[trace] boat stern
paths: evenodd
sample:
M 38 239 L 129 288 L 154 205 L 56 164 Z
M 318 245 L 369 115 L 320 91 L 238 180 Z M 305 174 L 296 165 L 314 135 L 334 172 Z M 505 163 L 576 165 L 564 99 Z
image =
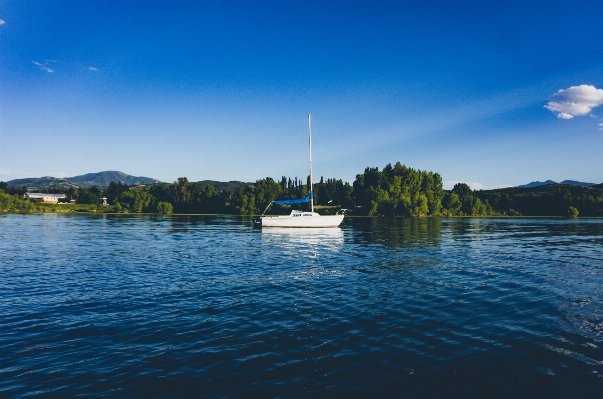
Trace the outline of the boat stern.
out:
M 262 217 L 253 217 L 252 219 L 253 223 L 253 227 L 256 228 L 261 228 L 262 226 Z

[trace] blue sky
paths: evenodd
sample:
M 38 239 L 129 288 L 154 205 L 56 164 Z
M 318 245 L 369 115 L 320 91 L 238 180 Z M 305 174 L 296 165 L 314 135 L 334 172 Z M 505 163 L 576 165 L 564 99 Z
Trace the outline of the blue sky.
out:
M 62 177 L 113 169 L 170 182 L 183 175 L 191 180 L 254 181 L 263 177 L 307 176 L 307 113 L 313 114 L 314 174 L 351 181 L 368 166 L 379 168 L 398 161 L 411 167 L 440 173 L 448 189 L 455 182 L 467 182 L 475 189 L 517 185 L 541 179 L 603 182 L 603 36 L 602 1 L 390 1 L 386 2 L 322 1 L 64 1 L 3 1 L 0 5 L 0 180 L 50 175 Z

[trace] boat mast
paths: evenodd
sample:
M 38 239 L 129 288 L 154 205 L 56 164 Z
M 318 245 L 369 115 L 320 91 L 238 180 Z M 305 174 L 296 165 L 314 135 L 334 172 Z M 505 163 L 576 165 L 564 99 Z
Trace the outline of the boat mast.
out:
M 311 212 L 313 212 L 313 189 L 312 168 L 312 152 L 311 131 L 311 116 L 312 115 L 308 114 L 308 122 L 309 144 L 309 151 L 310 173 L 310 193 L 312 198 L 310 199 L 311 207 Z

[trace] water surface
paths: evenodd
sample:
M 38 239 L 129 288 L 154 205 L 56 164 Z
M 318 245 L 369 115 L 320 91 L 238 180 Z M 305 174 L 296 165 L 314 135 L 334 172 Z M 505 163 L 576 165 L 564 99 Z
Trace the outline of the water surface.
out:
M 603 220 L 515 219 L 346 219 L 341 229 L 252 229 L 250 218 L 107 215 L 42 215 L 0 215 L 0 397 L 54 396 L 59 397 L 105 396 L 118 397 L 363 397 L 380 395 L 390 397 L 601 397 L 603 381 Z

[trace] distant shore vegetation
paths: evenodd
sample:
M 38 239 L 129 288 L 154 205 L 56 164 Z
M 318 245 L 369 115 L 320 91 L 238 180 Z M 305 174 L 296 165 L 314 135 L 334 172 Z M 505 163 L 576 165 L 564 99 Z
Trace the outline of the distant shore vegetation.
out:
M 530 188 L 511 188 L 491 190 L 472 190 L 467 184 L 457 183 L 452 190 L 444 190 L 441 176 L 437 173 L 418 170 L 397 163 L 383 168 L 366 168 L 351 185 L 339 179 L 322 179 L 313 185 L 315 207 L 320 213 L 331 214 L 342 208 L 348 209 L 348 214 L 354 216 L 413 217 L 439 216 L 443 217 L 462 216 L 553 216 L 573 218 L 580 216 L 603 217 L 603 188 L 557 184 Z M 251 215 L 261 214 L 268 208 L 267 214 L 288 214 L 291 206 L 268 205 L 276 199 L 292 199 L 306 196 L 309 192 L 309 177 L 303 179 L 283 177 L 279 180 L 268 178 L 258 180 L 253 184 L 233 189 L 216 189 L 214 185 L 202 182 L 189 182 L 185 176 L 170 184 L 163 183 L 129 186 L 112 180 L 107 187 L 69 188 L 48 188 L 36 191 L 65 194 L 65 203 L 54 204 L 38 203 L 23 199 L 23 195 L 30 190 L 25 187 L 8 187 L 7 183 L 0 181 L 0 211 L 25 213 L 36 212 L 82 212 L 184 214 L 228 214 Z M 310 204 L 301 204 L 298 209 L 306 210 Z M 103 205 L 102 198 L 106 198 L 108 205 Z

